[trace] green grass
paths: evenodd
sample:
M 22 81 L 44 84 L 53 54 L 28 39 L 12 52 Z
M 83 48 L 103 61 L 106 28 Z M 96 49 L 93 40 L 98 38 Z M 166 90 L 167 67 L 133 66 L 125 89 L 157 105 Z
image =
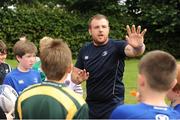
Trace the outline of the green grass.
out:
M 135 103 L 137 102 L 135 97 L 130 94 L 130 93 L 132 90 L 136 90 L 137 88 L 137 81 L 138 67 L 137 69 L 138 61 L 140 61 L 136 59 L 132 59 L 130 60 L 126 60 L 125 63 L 125 69 L 123 81 L 125 85 L 125 103 Z
M 10 64 L 12 68 L 15 68 L 17 65 L 17 61 L 16 60 L 12 60 L 8 59 L 7 58 L 6 63 Z

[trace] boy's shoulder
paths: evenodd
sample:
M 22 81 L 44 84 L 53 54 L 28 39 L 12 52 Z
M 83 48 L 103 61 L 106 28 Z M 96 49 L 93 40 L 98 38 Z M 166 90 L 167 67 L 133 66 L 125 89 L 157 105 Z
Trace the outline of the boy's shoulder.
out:
M 0 72 L 3 72 L 7 74 L 8 73 L 12 70 L 11 66 L 9 64 L 5 63 L 1 63 L 0 66 Z
M 12 75 L 18 72 L 17 68 L 13 68 L 15 69 L 11 69 L 13 70 L 6 75 L 7 76 Z
M 146 109 L 144 108 L 146 107 L 141 104 L 122 104 L 124 105 L 120 105 L 114 110 L 119 111 L 129 112 L 133 112 L 140 109 Z M 128 111 L 127 110 L 128 108 Z
M 171 108 L 172 107 L 165 107 L 149 105 L 143 103 L 140 103 L 136 104 L 132 104 L 126 105 L 128 104 L 118 106 L 112 113 L 112 118 L 121 118 L 126 119 L 124 118 L 137 119 L 145 119 L 145 118 L 149 119 L 160 116 L 164 117 L 173 118 L 177 118 L 179 113 Z
M 0 66 L 1 69 L 3 67 L 10 68 L 10 65 L 6 63 L 1 63 Z

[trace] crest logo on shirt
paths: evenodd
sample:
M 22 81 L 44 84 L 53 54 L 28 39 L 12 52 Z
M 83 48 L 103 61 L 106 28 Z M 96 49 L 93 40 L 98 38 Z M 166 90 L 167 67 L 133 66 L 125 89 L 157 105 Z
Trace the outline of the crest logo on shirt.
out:
M 162 114 L 158 114 L 155 116 L 155 120 L 169 120 L 169 117 L 166 115 Z
M 34 78 L 34 82 L 37 83 L 38 83 L 38 79 L 36 78 Z
M 102 56 L 106 56 L 108 53 L 109 52 L 105 51 L 102 53 Z
M 20 84 L 24 84 L 24 80 L 19 80 L 18 83 Z
M 8 73 L 9 70 L 7 69 L 6 68 L 5 73 Z
M 87 60 L 89 59 L 89 56 L 85 56 L 84 59 Z

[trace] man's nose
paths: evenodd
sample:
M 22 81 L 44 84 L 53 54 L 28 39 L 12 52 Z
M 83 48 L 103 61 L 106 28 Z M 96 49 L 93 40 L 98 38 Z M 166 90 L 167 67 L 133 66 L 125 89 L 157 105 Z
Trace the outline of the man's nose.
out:
M 99 31 L 102 32 L 103 30 L 102 26 L 101 28 L 100 26 Z

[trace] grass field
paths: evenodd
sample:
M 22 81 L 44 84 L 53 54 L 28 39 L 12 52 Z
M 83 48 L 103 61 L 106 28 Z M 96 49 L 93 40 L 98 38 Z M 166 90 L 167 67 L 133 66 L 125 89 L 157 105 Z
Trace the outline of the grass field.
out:
M 131 60 L 126 60 L 125 63 L 126 64 L 125 67 L 124 77 L 123 81 L 125 85 L 125 103 L 135 103 L 137 102 L 135 97 L 130 94 L 130 93 L 132 90 L 136 90 L 137 86 L 137 75 L 138 71 L 137 67 L 139 60 L 137 59 L 129 59 Z M 13 68 L 16 67 L 17 63 L 17 61 L 15 60 L 7 60 L 6 62 L 10 64 Z M 84 98 L 86 95 L 86 90 L 85 83 L 86 85 L 85 81 L 82 85 L 84 92 Z M 179 60 L 178 63 L 180 62 Z

